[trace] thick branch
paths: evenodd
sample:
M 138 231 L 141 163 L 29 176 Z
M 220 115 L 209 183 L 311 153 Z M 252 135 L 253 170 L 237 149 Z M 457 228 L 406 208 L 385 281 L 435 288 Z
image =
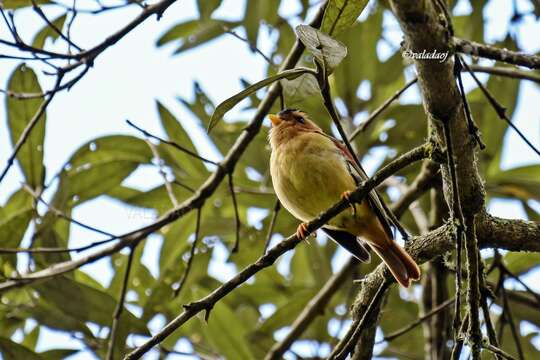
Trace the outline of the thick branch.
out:
M 540 224 L 532 221 L 501 219 L 482 213 L 477 216 L 476 223 L 476 232 L 480 248 L 495 248 L 519 251 L 533 251 L 540 252 Z M 446 224 L 425 235 L 411 238 L 406 249 L 419 264 L 429 261 L 453 249 L 454 245 L 454 233 L 450 224 Z M 382 263 L 371 273 L 366 276 L 361 290 L 355 302 L 353 309 L 355 313 L 368 304 L 384 280 L 392 280 L 392 276 Z

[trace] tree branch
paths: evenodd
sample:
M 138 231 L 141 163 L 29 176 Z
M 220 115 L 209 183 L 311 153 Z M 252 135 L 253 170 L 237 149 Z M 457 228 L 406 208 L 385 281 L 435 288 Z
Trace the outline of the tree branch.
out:
M 291 329 L 284 339 L 274 345 L 266 356 L 264 360 L 275 360 L 282 359 L 283 355 L 296 339 L 297 340 L 316 317 L 323 314 L 326 306 L 333 296 L 351 275 L 351 271 L 358 263 L 354 258 L 350 258 L 340 271 L 332 276 L 315 296 L 310 301 L 294 321 L 291 326 Z
M 198 244 L 199 239 L 200 235 L 200 224 L 202 208 L 197 209 L 196 222 L 195 233 L 195 237 L 190 250 L 190 255 L 187 263 L 186 268 L 181 278 L 178 283 L 178 287 L 173 291 L 174 297 L 177 297 L 181 291 L 187 281 L 187 279 L 191 270 L 192 265 L 195 255 L 195 251 Z
M 234 277 L 200 300 L 184 306 L 184 311 L 169 323 L 165 327 L 146 342 L 124 358 L 127 360 L 138 359 L 153 347 L 161 342 L 192 317 L 202 311 L 206 311 L 208 316 L 209 311 L 213 308 L 214 304 L 220 300 L 261 270 L 272 265 L 279 256 L 292 249 L 302 241 L 296 235 L 292 235 L 272 248 L 255 262 L 246 267 Z M 307 234 L 313 233 L 317 229 L 322 226 L 335 216 L 350 206 L 350 201 L 360 202 L 366 197 L 368 193 L 388 177 L 392 175 L 404 167 L 427 156 L 427 145 L 412 150 L 396 159 L 360 185 L 356 190 L 351 193 L 349 200 L 342 199 L 329 209 L 307 224 Z
M 428 312 L 421 316 L 417 319 L 408 325 L 403 327 L 404 328 L 399 329 L 392 333 L 387 335 L 381 340 L 377 343 L 389 342 L 405 334 L 415 328 L 423 322 L 428 319 L 437 314 L 441 311 L 446 309 L 449 305 L 453 303 L 454 299 L 451 298 L 433 308 Z
M 29 138 L 32 131 L 37 124 L 44 116 L 46 110 L 48 106 L 54 97 L 57 92 L 53 92 L 42 102 L 36 112 L 30 120 L 26 125 L 24 129 L 19 138 L 14 146 L 14 150 L 8 159 L 7 164 L 0 175 L 0 184 L 4 178 L 11 167 L 14 163 L 15 158 L 22 147 Z M 62 79 L 63 75 L 59 75 L 56 80 L 55 88 L 60 84 Z
M 524 71 L 517 68 L 505 67 L 496 67 L 498 66 L 489 67 L 473 64 L 468 64 L 468 66 L 473 72 L 478 73 L 485 73 L 489 74 L 517 79 L 522 80 L 527 80 L 535 82 L 540 84 L 540 74 L 532 71 Z
M 417 82 L 418 79 L 415 76 L 415 78 L 407 82 L 402 88 L 397 91 L 389 98 L 369 115 L 367 119 L 361 123 L 357 129 L 349 136 L 348 140 L 353 141 L 358 135 L 360 133 L 366 130 L 369 125 L 387 108 L 391 105 L 391 103 L 400 97 L 402 93 L 403 93 L 410 87 Z
M 55 264 L 42 270 L 27 275 L 21 278 L 8 280 L 0 284 L 0 293 L 16 287 L 24 286 L 35 281 L 56 276 L 76 269 L 80 267 L 116 253 L 126 246 L 134 246 L 149 235 L 183 216 L 192 210 L 201 207 L 206 200 L 212 195 L 227 175 L 234 170 L 236 164 L 247 147 L 260 130 L 264 118 L 279 95 L 279 88 L 275 83 L 259 105 L 258 109 L 253 118 L 247 125 L 234 143 L 222 162 L 197 191 L 176 208 L 172 209 L 152 224 L 130 232 L 118 237 L 119 242 L 111 246 L 78 259 Z M 304 49 L 303 44 L 297 40 L 283 63 L 281 70 L 289 69 L 295 66 Z M 319 10 L 311 25 L 319 27 L 324 11 L 324 4 Z
M 491 45 L 483 44 L 476 42 L 457 38 L 453 38 L 453 44 L 458 52 L 469 55 L 481 57 L 499 61 L 527 67 L 533 69 L 540 69 L 540 56 L 536 55 L 530 55 L 496 47 Z
M 119 299 L 114 312 L 112 325 L 111 325 L 107 352 L 106 357 L 107 360 L 114 360 L 114 350 L 118 327 L 120 320 L 120 318 L 124 308 L 125 296 L 127 291 L 134 253 L 137 247 L 131 247 L 130 250 L 127 261 L 126 270 L 124 276 Z

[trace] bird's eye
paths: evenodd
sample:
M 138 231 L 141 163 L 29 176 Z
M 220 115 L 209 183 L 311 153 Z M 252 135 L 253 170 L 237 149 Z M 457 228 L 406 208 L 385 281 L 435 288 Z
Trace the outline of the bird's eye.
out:
M 300 123 L 303 124 L 305 123 L 304 118 L 301 116 L 295 116 L 295 120 Z

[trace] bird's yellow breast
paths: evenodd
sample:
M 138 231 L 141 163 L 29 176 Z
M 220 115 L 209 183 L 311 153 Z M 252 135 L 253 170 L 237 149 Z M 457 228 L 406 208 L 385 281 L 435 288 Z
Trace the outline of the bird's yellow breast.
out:
M 270 168 L 276 194 L 285 208 L 295 216 L 303 221 L 309 221 L 338 201 L 343 192 L 353 190 L 355 186 L 355 182 L 349 172 L 344 158 L 331 140 L 322 135 L 315 133 L 306 132 L 298 135 L 292 140 L 282 144 L 273 150 L 271 156 Z

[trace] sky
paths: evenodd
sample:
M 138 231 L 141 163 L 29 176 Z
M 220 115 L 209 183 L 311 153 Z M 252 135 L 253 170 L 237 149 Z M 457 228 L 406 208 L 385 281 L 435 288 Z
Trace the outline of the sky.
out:
M 68 92 L 59 93 L 47 109 L 47 122 L 44 148 L 48 179 L 62 167 L 77 148 L 90 140 L 108 134 L 126 134 L 140 136 L 123 121 L 129 119 L 150 132 L 163 135 L 154 101 L 159 100 L 180 120 L 191 134 L 201 133 L 190 113 L 177 101 L 178 97 L 191 98 L 193 81 L 198 81 L 213 101 L 218 103 L 241 90 L 240 77 L 252 82 L 262 79 L 265 73 L 265 61 L 250 51 L 246 44 L 231 36 L 223 36 L 216 40 L 180 55 L 172 55 L 176 44 L 156 48 L 155 44 L 160 35 L 177 23 L 199 17 L 194 0 L 181 0 L 171 6 L 158 23 L 155 18 L 149 19 L 98 57 L 89 73 Z M 71 216 L 113 233 L 122 233 L 142 226 L 153 219 L 150 213 L 137 213 L 116 201 L 101 197 L 77 207 Z M 78 45 L 88 48 L 100 42 L 139 13 L 140 9 L 135 6 L 94 16 L 79 14 L 71 32 Z M 529 82 L 522 82 L 521 95 L 513 121 L 536 144 L 540 144 L 540 124 L 537 105 L 540 101 L 539 87 Z M 507 24 L 511 15 L 507 0 L 492 0 L 486 8 L 487 17 L 486 34 L 488 41 L 498 41 L 505 35 L 506 27 L 497 24 Z M 503 141 L 507 144 L 502 163 L 504 168 L 538 163 L 538 157 L 512 132 L 508 132 Z M 540 51 L 540 23 L 533 21 L 532 17 L 526 17 L 517 36 L 527 53 Z M 143 190 L 149 189 L 161 184 L 162 180 L 155 167 L 147 166 L 138 170 L 127 179 L 125 184 Z M 32 10 L 16 11 L 15 21 L 23 38 L 30 40 L 43 24 Z M 42 351 L 57 347 L 60 342 L 65 346 L 81 347 L 79 342 L 52 330 L 43 330 L 37 351 Z M 4 166 L 12 150 L 8 140 L 5 102 L 3 98 L 0 103 L 0 168 Z M 242 19 L 245 0 L 225 0 L 213 17 L 230 20 Z M 512 219 L 525 217 L 518 203 L 497 200 L 490 203 L 490 213 Z M 11 193 L 19 188 L 22 175 L 18 167 L 14 165 L 0 187 L 0 204 L 4 203 Z M 107 259 L 85 267 L 84 270 L 106 285 L 112 278 Z M 234 274 L 234 269 L 224 263 L 224 252 L 217 251 L 210 271 L 221 280 L 225 280 Z M 73 225 L 70 246 L 85 244 L 99 238 L 94 234 Z M 6 89 L 8 76 L 19 62 L 2 60 L 0 64 L 0 86 Z M 386 16 L 385 21 L 389 28 L 386 35 L 398 44 L 401 40 L 400 28 L 391 16 Z M 282 0 L 280 15 L 294 14 L 300 10 L 298 0 Z M 203 141 L 199 141 L 198 146 L 204 156 L 217 160 L 221 158 L 219 153 Z M 145 251 L 144 261 L 153 273 L 157 274 L 157 257 L 154 251 Z M 257 46 L 267 54 L 272 46 L 272 39 L 263 30 Z M 369 172 L 374 170 L 381 158 L 374 152 L 365 165 Z M 53 79 L 39 72 L 38 76 L 43 88 L 51 88 Z M 456 10 L 457 14 L 467 14 L 470 10 L 465 1 L 460 1 Z M 146 249 L 155 248 L 159 241 L 158 237 L 150 237 L 146 244 Z M 411 91 L 402 98 L 404 102 L 418 99 L 418 94 Z M 5 23 L 0 25 L 0 38 L 9 39 Z M 163 325 L 163 320 L 158 318 L 151 325 L 154 332 Z M 61 9 L 51 9 L 49 16 L 53 18 L 63 13 Z M 82 352 L 70 359 L 88 359 L 90 354 Z M 60 40 L 52 46 L 59 51 L 65 50 Z M 517 1 L 521 9 L 526 9 L 529 4 L 525 1 Z M 229 116 L 247 116 L 234 109 Z M 190 349 L 182 344 L 176 349 L 185 351 Z M 473 87 L 470 79 L 466 79 L 467 88 Z M 382 57 L 386 50 L 382 47 L 379 52 Z M 78 4 L 93 4 L 87 0 Z M 268 316 L 273 309 L 265 309 Z M 532 285 L 535 276 L 528 281 Z

